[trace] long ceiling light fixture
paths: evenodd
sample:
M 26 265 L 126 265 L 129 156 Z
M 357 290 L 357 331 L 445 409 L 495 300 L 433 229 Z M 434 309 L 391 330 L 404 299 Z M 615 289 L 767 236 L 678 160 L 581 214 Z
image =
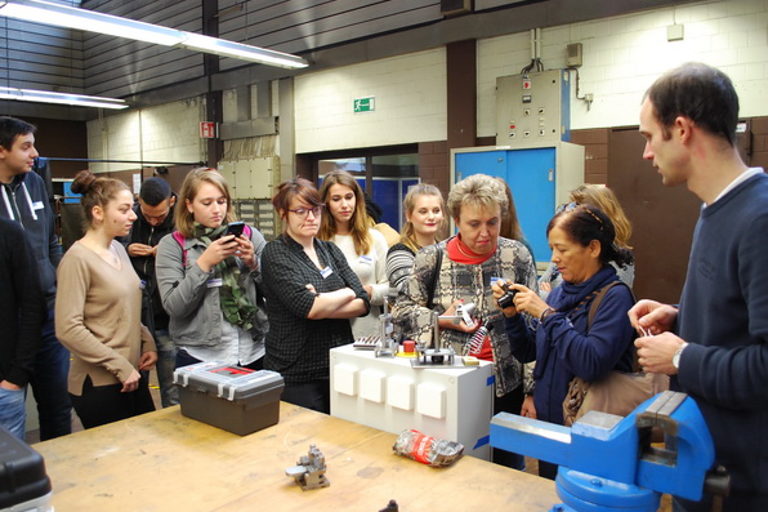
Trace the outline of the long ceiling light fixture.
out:
M 288 69 L 306 68 L 310 64 L 304 59 L 295 55 L 193 33 L 79 8 L 71 7 L 43 0 L 9 0 L 0 2 L 0 15 L 27 21 L 104 34 L 167 46 L 183 48 Z
M 104 108 L 109 109 L 124 109 L 130 107 L 124 100 L 105 97 L 94 96 L 39 90 L 14 88 L 10 87 L 0 87 L 0 100 L 9 100 L 46 103 L 61 104 L 76 106 Z

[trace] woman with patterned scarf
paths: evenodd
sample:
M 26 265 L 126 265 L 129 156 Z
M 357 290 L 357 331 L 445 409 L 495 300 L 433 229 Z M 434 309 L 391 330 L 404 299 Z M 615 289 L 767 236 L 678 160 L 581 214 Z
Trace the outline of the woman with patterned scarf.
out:
M 266 242 L 260 232 L 247 225 L 239 237 L 227 233 L 228 224 L 234 221 L 230 191 L 222 175 L 210 167 L 192 170 L 185 178 L 179 198 L 181 204 L 176 208 L 175 218 L 177 231 L 164 237 L 158 245 L 156 260 L 156 276 L 163 306 L 170 317 L 169 334 L 177 349 L 176 367 L 180 367 L 202 361 L 219 361 L 261 370 L 265 353 L 264 339 L 268 324 L 258 289 L 261 278 L 260 257 Z
M 437 244 L 425 247 L 416 255 L 411 275 L 400 290 L 392 315 L 400 324 L 412 326 L 411 338 L 426 343 L 436 343 L 431 337 L 436 316 L 440 327 L 440 345 L 453 347 L 458 354 L 466 353 L 493 362 L 495 381 L 494 413 L 502 412 L 520 413 L 523 400 L 523 367 L 513 356 L 504 326 L 504 318 L 492 295 L 491 282 L 501 278 L 536 289 L 536 273 L 531 253 L 522 242 L 498 236 L 508 203 L 502 183 L 487 175 L 479 174 L 470 176 L 454 185 L 448 196 L 447 207 L 458 230 L 458 235 Z M 517 469 L 523 468 L 523 457 L 494 449 L 493 461 Z M 455 320 L 458 306 L 462 304 L 475 304 L 475 316 L 469 324 Z M 479 335 L 477 346 L 472 342 L 481 326 L 489 332 L 486 336 Z

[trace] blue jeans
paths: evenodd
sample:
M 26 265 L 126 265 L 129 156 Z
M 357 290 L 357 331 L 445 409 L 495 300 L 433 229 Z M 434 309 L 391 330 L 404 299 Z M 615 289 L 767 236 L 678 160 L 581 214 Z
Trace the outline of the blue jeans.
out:
M 179 394 L 177 386 L 173 382 L 173 374 L 176 364 L 176 350 L 167 330 L 156 330 L 154 336 L 158 353 L 158 360 L 156 364 L 156 369 L 158 377 L 158 383 L 160 388 L 161 402 L 162 407 L 166 407 L 179 404 Z
M 19 390 L 11 390 L 0 387 L 0 426 L 5 428 L 16 437 L 23 441 L 25 440 L 25 407 L 26 387 Z
M 56 339 L 55 332 L 53 310 L 50 308 L 48 316 L 42 327 L 42 342 L 34 363 L 34 370 L 30 382 L 37 405 L 40 425 L 40 440 L 43 441 L 71 433 L 71 404 L 67 388 L 67 381 L 70 356 L 68 350 Z

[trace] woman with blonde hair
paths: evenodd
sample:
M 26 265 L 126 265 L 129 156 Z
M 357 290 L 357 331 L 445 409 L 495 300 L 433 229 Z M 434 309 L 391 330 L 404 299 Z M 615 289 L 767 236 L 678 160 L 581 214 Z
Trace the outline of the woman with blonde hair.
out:
M 386 272 L 390 287 L 399 290 L 402 286 L 411 272 L 416 253 L 423 247 L 434 244 L 440 240 L 446 224 L 444 216 L 445 207 L 443 198 L 439 189 L 433 185 L 422 183 L 410 188 L 404 200 L 403 205 L 406 221 L 401 231 L 400 241 L 389 249 L 386 260 Z
M 81 201 L 87 226 L 85 235 L 71 246 L 59 264 L 55 317 L 57 339 L 71 351 L 72 359 L 68 379 L 68 388 L 73 405 L 85 428 L 90 428 L 155 410 L 149 390 L 147 378 L 141 376 L 140 371 L 150 369 L 157 360 L 156 348 L 149 330 L 140 323 L 142 286 L 124 247 L 114 238 L 127 235 L 137 217 L 133 210 L 133 197 L 127 185 L 115 179 L 97 177 L 86 170 L 79 173 L 73 182 L 72 191 L 83 195 Z
M 177 349 L 176 367 L 184 366 L 202 361 L 216 361 L 258 369 L 262 369 L 264 353 L 264 337 L 268 326 L 262 303 L 257 292 L 257 285 L 261 281 L 260 256 L 266 243 L 263 236 L 254 227 L 232 224 L 235 220 L 230 192 L 224 177 L 215 169 L 199 168 L 189 172 L 183 183 L 175 213 L 177 231 L 165 236 L 159 243 L 156 260 L 156 276 L 162 303 L 169 316 L 169 334 Z
M 378 319 L 389 289 L 385 268 L 388 245 L 383 235 L 372 227 L 372 223 L 367 213 L 363 191 L 352 175 L 344 171 L 332 171 L 325 176 L 320 191 L 321 199 L 327 209 L 327 214 L 322 216 L 318 238 L 325 241 L 331 241 L 342 251 L 350 267 L 358 277 L 370 299 L 370 312 L 365 316 L 352 320 L 352 331 L 355 339 L 378 334 L 379 330 Z
M 633 284 L 635 273 L 634 259 L 631 252 L 632 248 L 629 242 L 632 234 L 631 224 L 613 191 L 605 185 L 599 184 L 584 184 L 570 192 L 571 203 L 560 208 L 572 207 L 576 205 L 591 205 L 596 207 L 606 214 L 615 228 L 615 238 L 614 243 L 618 249 L 628 250 L 629 257 L 621 264 L 612 260 L 611 264 L 616 271 L 619 279 L 631 288 Z M 562 278 L 554 265 L 551 261 L 549 266 L 539 280 L 540 293 L 544 299 L 550 291 L 562 283 Z

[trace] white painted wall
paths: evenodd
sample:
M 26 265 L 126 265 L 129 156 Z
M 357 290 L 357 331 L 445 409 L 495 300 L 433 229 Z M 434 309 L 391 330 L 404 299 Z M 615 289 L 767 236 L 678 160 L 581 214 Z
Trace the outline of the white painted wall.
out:
M 764 0 L 726 0 L 695 3 L 575 24 L 543 29 L 542 59 L 546 69 L 565 68 L 566 45 L 575 42 L 583 43 L 583 65 L 580 69 L 582 94 L 593 93 L 594 102 L 588 111 L 584 102 L 571 99 L 571 129 L 577 129 L 638 124 L 639 107 L 644 91 L 663 72 L 685 62 L 699 61 L 718 67 L 731 77 L 739 95 L 742 117 L 768 115 L 768 109 L 765 94 L 768 89 L 768 3 Z M 495 77 L 519 73 L 530 61 L 529 36 L 526 32 L 477 41 L 478 77 L 478 136 L 495 136 Z M 684 41 L 667 42 L 667 25 L 684 24 Z
M 411 143 L 420 141 L 443 140 L 447 138 L 446 89 L 446 62 L 445 49 L 441 48 L 298 76 L 295 80 L 295 106 L 296 152 L 300 153 L 349 148 Z M 375 112 L 353 113 L 353 99 L 368 96 L 375 96 Z
M 574 41 L 583 43 L 584 64 L 581 68 L 581 94 L 592 93 L 595 101 L 588 112 L 584 102 L 571 99 L 571 129 L 636 125 L 643 91 L 664 71 L 686 61 L 697 60 L 717 66 L 731 76 L 740 96 L 742 117 L 768 115 L 768 101 L 764 101 L 768 85 L 768 0 L 724 0 L 693 3 L 610 18 L 543 29 L 542 58 L 546 69 L 564 68 L 566 45 Z M 446 49 L 441 48 L 301 75 L 295 78 L 295 148 L 297 153 L 442 140 L 447 139 L 446 100 Z M 198 122 L 204 119 L 204 101 L 200 98 L 111 116 L 88 123 L 89 155 L 94 158 L 176 161 L 205 161 L 206 146 L 198 136 Z M 495 77 L 518 73 L 530 61 L 529 32 L 479 40 L 477 46 L 477 122 L 478 136 L 495 136 Z M 367 96 L 376 97 L 376 111 L 353 114 L 353 99 Z M 235 91 L 224 91 L 224 121 L 237 119 Z M 674 23 L 684 24 L 685 40 L 667 42 L 666 27 Z M 132 164 L 92 165 L 96 171 L 136 168 Z M 274 113 L 278 116 L 277 101 L 273 100 Z M 273 94 L 277 94 L 278 82 L 273 83 Z
M 204 120 L 205 106 L 203 97 L 186 100 L 113 115 L 87 122 L 89 158 L 117 160 L 179 162 L 194 162 L 205 161 L 207 148 L 204 140 L 199 138 L 199 122 Z M 89 168 L 94 172 L 116 171 L 139 168 L 138 164 L 123 163 L 109 164 L 93 163 Z

